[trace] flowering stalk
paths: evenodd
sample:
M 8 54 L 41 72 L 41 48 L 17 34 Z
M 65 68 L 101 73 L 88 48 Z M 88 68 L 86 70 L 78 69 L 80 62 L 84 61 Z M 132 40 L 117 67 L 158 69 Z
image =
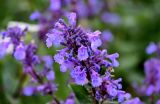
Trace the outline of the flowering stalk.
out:
M 48 94 L 54 97 L 53 98 L 53 99 L 56 103 L 53 104 L 60 104 L 60 103 L 54 95 L 53 96 L 54 93 L 57 89 L 57 87 L 53 82 L 55 78 L 55 75 L 52 66 L 53 66 L 53 62 L 51 57 L 49 56 L 39 56 L 36 54 L 37 48 L 38 47 L 34 44 L 36 43 L 30 42 L 29 44 L 25 44 L 22 37 L 24 37 L 27 30 L 23 30 L 18 27 L 11 27 L 13 28 L 8 28 L 7 31 L 2 32 L 2 36 L 3 36 L 2 42 L 0 42 L 0 44 L 2 51 L 0 52 L 1 58 L 5 55 L 7 51 L 6 50 L 10 47 L 8 46 L 13 46 L 12 54 L 16 60 L 22 63 L 23 67 L 24 71 L 23 69 L 24 74 L 22 74 L 22 78 L 21 78 L 18 86 L 15 93 L 14 92 L 14 97 L 17 97 L 20 93 L 21 89 L 22 91 L 22 93 L 27 96 L 30 96 L 36 93 L 37 92 L 39 92 L 44 95 L 44 94 Z M 31 84 L 27 86 L 22 89 L 22 87 L 24 83 L 26 74 L 31 76 Z M 39 64 L 44 64 L 43 69 L 44 70 L 38 71 L 36 70 L 36 66 L 41 65 Z M 4 41 L 7 37 L 8 41 Z
M 68 24 L 65 23 L 63 19 L 59 19 L 59 21 L 55 23 L 54 27 L 47 35 L 46 43 L 47 47 L 51 47 L 53 45 L 61 45 L 65 47 L 59 51 L 58 49 L 58 53 L 54 56 L 55 63 L 56 62 L 60 64 L 60 71 L 65 73 L 68 69 L 70 72 L 70 74 L 76 84 L 84 86 L 85 85 L 89 85 L 93 95 L 94 99 L 95 99 L 93 103 L 98 104 L 98 102 L 102 102 L 105 100 L 109 100 L 111 101 L 118 98 L 118 102 L 124 102 L 125 100 L 130 98 L 130 94 L 126 93 L 126 92 L 121 90 L 123 86 L 119 83 L 123 80 L 120 78 L 116 80 L 112 78 L 111 72 L 113 72 L 113 68 L 119 66 L 119 63 L 116 58 L 119 58 L 119 54 L 118 53 L 110 54 L 107 53 L 107 50 L 100 50 L 99 47 L 100 47 L 102 43 L 100 37 L 101 32 L 97 30 L 98 31 L 92 32 L 83 30 L 80 26 L 77 26 L 77 21 L 76 23 L 77 18 L 76 13 L 71 12 L 73 13 L 68 14 L 67 18 L 68 20 Z
M 143 85 L 141 87 L 137 86 L 135 86 L 137 90 L 137 93 L 138 91 L 141 95 L 148 96 L 150 98 L 150 102 L 151 104 L 155 104 L 155 101 L 156 101 L 154 97 L 156 96 L 154 95 L 159 95 L 160 91 L 160 56 L 159 58 L 160 54 L 160 45 L 158 44 L 156 44 L 152 42 L 153 43 L 150 43 L 148 47 L 146 49 L 147 54 L 151 54 L 156 53 L 157 55 L 157 57 L 154 57 L 146 61 L 144 65 L 145 71 L 145 78 L 143 82 Z M 158 101 L 156 104 L 159 104 Z

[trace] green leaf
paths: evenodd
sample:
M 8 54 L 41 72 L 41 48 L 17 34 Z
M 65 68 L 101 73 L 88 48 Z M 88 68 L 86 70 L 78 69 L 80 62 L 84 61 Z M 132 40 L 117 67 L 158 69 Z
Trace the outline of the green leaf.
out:
M 76 84 L 70 84 L 70 85 L 72 89 L 75 94 L 76 97 L 80 104 L 93 104 L 93 102 L 91 96 L 90 96 L 88 91 L 87 90 L 84 86 L 74 85 Z

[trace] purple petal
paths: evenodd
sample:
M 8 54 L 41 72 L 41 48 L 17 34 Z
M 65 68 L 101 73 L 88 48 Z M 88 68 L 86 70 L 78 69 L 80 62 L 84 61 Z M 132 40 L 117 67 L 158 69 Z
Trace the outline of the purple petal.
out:
M 36 89 L 32 86 L 28 86 L 23 89 L 23 94 L 26 96 L 30 96 L 34 94 L 35 90 Z
M 49 56 L 46 56 L 42 57 L 42 58 L 45 63 L 45 66 L 48 68 L 52 68 L 53 63 L 53 59 Z
M 25 47 L 21 44 L 17 46 L 15 52 L 14 53 L 14 57 L 18 60 L 23 60 L 26 56 Z
M 103 17 L 101 17 L 104 22 L 107 23 L 114 25 L 116 25 L 120 24 L 121 20 L 121 19 L 117 14 L 113 13 L 106 12 L 101 16 Z
M 63 64 L 64 60 L 64 56 L 60 53 L 57 53 L 54 57 L 55 62 L 60 63 L 58 64 Z
M 35 20 L 39 19 L 41 15 L 39 11 L 37 11 L 33 12 L 30 16 L 30 20 Z
M 102 83 L 102 79 L 99 77 L 98 73 L 97 73 L 94 71 L 92 71 L 91 78 L 92 82 L 92 86 L 95 87 L 97 87 L 101 85 Z
M 53 81 L 55 79 L 55 75 L 54 70 L 53 72 L 52 70 L 48 72 L 46 76 L 46 77 L 49 81 Z
M 85 60 L 89 57 L 87 47 L 83 46 L 81 46 L 78 50 L 78 56 L 77 56 L 79 60 Z
M 151 85 L 147 88 L 146 93 L 147 96 L 153 95 L 152 94 L 154 91 L 155 87 L 152 85 Z
M 102 35 L 102 39 L 106 42 L 111 42 L 113 40 L 113 36 L 111 32 L 107 30 L 105 31 L 103 31 Z
M 4 57 L 7 51 L 9 44 L 8 42 L 1 42 L 0 45 L 0 59 Z
M 100 31 L 95 31 L 94 33 L 90 33 L 88 34 L 89 38 L 89 39 L 91 42 L 91 46 L 93 50 L 95 50 L 100 46 L 102 45 L 102 42 L 99 36 L 101 33 Z
M 157 48 L 157 45 L 154 43 L 152 41 L 146 49 L 147 54 L 151 54 L 155 52 L 156 52 Z
M 50 0 L 50 10 L 54 11 L 62 9 L 61 8 L 61 0 Z
M 86 73 L 83 69 L 76 77 L 75 80 L 76 84 L 81 85 L 83 85 L 87 83 L 88 82 L 86 77 L 87 77 Z
M 76 13 L 73 12 L 69 14 L 68 17 L 68 21 L 71 26 L 75 27 L 76 25 Z
M 112 65 L 115 67 L 118 67 L 119 66 L 119 62 L 115 59 L 119 57 L 119 54 L 117 53 L 113 53 L 115 54 L 107 55 L 107 59 L 108 58 L 112 61 Z

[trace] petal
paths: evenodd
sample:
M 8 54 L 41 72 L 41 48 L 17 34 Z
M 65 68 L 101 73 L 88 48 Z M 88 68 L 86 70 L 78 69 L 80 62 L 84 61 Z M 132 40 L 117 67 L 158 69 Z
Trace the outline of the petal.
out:
M 62 9 L 61 8 L 61 0 L 50 0 L 50 10 L 54 11 Z
M 47 38 L 46 40 L 46 44 L 48 48 L 52 46 L 53 44 L 52 39 L 51 38 Z
M 71 26 L 75 27 L 76 25 L 76 13 L 73 12 L 69 14 L 68 17 L 68 21 Z
M 52 70 L 48 72 L 46 76 L 46 77 L 49 81 L 53 81 L 55 79 L 55 75 L 54 70 L 53 72 Z
M 57 63 L 62 64 L 64 61 L 64 56 L 61 54 L 59 53 L 55 55 L 54 58 L 54 59 Z
M 78 50 L 78 56 L 77 56 L 79 60 L 85 60 L 89 57 L 87 47 L 83 46 L 81 46 Z
M 22 44 L 21 44 L 17 46 L 16 49 L 14 53 L 14 57 L 18 60 L 23 60 L 24 59 L 26 55 L 25 48 Z
M 102 80 L 99 76 L 98 73 L 97 73 L 94 71 L 92 71 L 91 77 L 92 85 L 93 87 L 97 87 L 101 85 L 102 84 Z
M 30 96 L 34 94 L 35 90 L 36 89 L 32 86 L 28 86 L 23 89 L 23 94 L 26 96 Z
M 30 20 L 35 20 L 39 19 L 41 15 L 39 11 L 37 11 L 33 12 L 30 16 Z
M 147 54 L 151 54 L 155 52 L 157 49 L 157 45 L 154 43 L 152 41 L 146 49 Z

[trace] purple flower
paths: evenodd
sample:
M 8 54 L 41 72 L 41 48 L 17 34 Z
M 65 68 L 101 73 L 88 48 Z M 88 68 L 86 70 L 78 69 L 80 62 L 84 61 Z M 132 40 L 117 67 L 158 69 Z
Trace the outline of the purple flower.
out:
M 76 66 L 73 70 L 72 69 L 70 74 L 72 78 L 76 78 L 81 71 L 81 67 L 80 66 Z
M 153 85 L 152 85 L 148 86 L 148 88 L 146 90 L 146 94 L 147 96 L 151 96 L 153 94 L 154 90 L 155 89 Z
M 106 42 L 111 42 L 113 40 L 113 36 L 111 32 L 107 30 L 105 31 L 103 31 L 102 36 L 103 41 Z
M 117 98 L 124 100 L 128 98 L 127 95 L 128 97 L 127 92 L 123 91 L 123 95 L 122 94 L 120 95 L 119 92 L 122 91 L 122 85 L 119 83 L 123 80 L 120 78 L 116 80 L 115 81 L 112 77 L 111 72 L 113 67 L 117 67 L 119 64 L 117 60 L 119 56 L 119 54 L 117 53 L 109 55 L 108 55 L 106 50 L 101 50 L 97 48 L 101 46 L 102 42 L 100 38 L 101 31 L 89 32 L 87 32 L 79 26 L 77 28 L 76 21 L 76 17 L 75 13 L 71 13 L 68 19 L 69 23 L 69 25 L 65 23 L 63 19 L 61 19 L 57 22 L 55 27 L 54 28 L 55 31 L 59 31 L 61 32 L 61 36 L 63 36 L 63 40 L 61 41 L 61 45 L 65 48 L 61 50 L 53 57 L 55 61 L 60 64 L 60 70 L 63 72 L 67 71 L 67 69 L 70 69 L 70 74 L 71 76 L 74 80 L 76 84 L 80 85 L 84 85 L 88 84 L 92 89 L 96 89 L 94 94 L 97 100 L 104 99 L 112 100 Z M 102 69 L 106 68 L 106 73 L 104 74 L 100 73 Z M 54 37 L 50 36 L 50 40 L 54 40 Z M 122 97 L 120 98 L 120 96 L 123 96 L 123 99 Z M 89 84 L 87 83 L 91 83 L 91 85 Z
M 62 64 L 64 61 L 64 54 L 59 53 L 55 55 L 54 58 L 54 59 L 57 63 Z
M 61 0 L 50 0 L 50 10 L 55 11 L 62 9 L 61 8 Z
M 76 84 L 81 85 L 83 85 L 87 83 L 88 82 L 86 77 L 87 77 L 85 70 L 84 69 L 78 73 L 77 72 L 77 77 L 76 75 L 75 80 Z
M 90 10 L 89 13 L 93 16 L 94 15 L 98 15 L 99 13 L 102 9 L 105 2 L 102 2 L 98 0 L 88 0 L 88 5 L 89 3 L 88 9 Z M 95 7 L 96 7 L 96 8 L 95 9 Z
M 81 68 L 82 67 L 78 66 L 76 67 L 72 70 L 70 74 L 71 74 L 71 77 L 75 79 L 76 84 L 81 85 L 83 85 L 87 83 L 88 82 L 86 76 L 85 69 L 81 70 Z
M 68 21 L 71 26 L 75 27 L 76 25 L 76 13 L 71 13 L 69 14 L 68 15 Z
M 114 67 L 118 67 L 119 66 L 119 62 L 115 59 L 119 57 L 119 54 L 117 53 L 113 53 L 115 54 L 107 55 L 107 59 L 108 58 L 111 60 Z
M 56 22 L 55 25 L 56 28 L 63 30 L 65 29 L 65 26 L 59 22 Z
M 47 47 L 51 47 L 54 43 L 55 46 L 61 45 L 59 44 L 63 41 L 63 37 L 62 32 L 54 29 L 51 31 L 52 32 L 47 34 L 47 38 L 46 43 Z
M 152 41 L 146 49 L 147 54 L 151 54 L 157 51 L 157 45 L 154 43 Z
M 27 30 L 27 29 L 26 27 L 23 31 L 20 27 L 17 26 L 13 27 L 7 28 L 7 32 L 6 30 L 4 33 L 5 38 L 10 38 L 10 42 L 14 45 L 19 45 L 21 41 L 21 37 L 22 39 L 23 35 L 24 37 Z
M 102 42 L 99 36 L 101 33 L 100 31 L 96 31 L 92 33 L 90 33 L 88 34 L 89 38 L 89 39 L 91 42 L 91 46 L 93 50 L 97 49 L 100 45 L 101 47 Z
M 74 99 L 67 99 L 65 103 L 66 104 L 75 104 L 75 103 Z
M 129 100 L 131 97 L 132 96 L 128 93 L 123 92 L 125 91 L 118 91 L 118 102 L 121 102 L 119 103 L 126 101 L 124 100 Z
M 117 14 L 113 13 L 106 12 L 102 15 L 101 19 L 102 17 L 102 21 L 104 21 L 106 23 L 113 24 L 111 25 L 116 25 L 120 24 L 121 20 L 121 19 Z
M 18 60 L 22 60 L 25 59 L 26 55 L 25 46 L 24 48 L 23 44 L 21 44 L 17 46 L 14 53 L 14 57 Z
M 87 47 L 83 46 L 81 46 L 78 50 L 78 56 L 77 56 L 79 60 L 85 60 L 89 57 Z
M 54 70 L 53 72 L 52 70 L 48 72 L 46 76 L 46 77 L 49 81 L 53 81 L 55 78 Z
M 88 16 L 88 11 L 89 13 L 87 6 L 84 1 L 85 0 L 81 0 L 77 1 L 77 8 L 78 16 L 82 18 L 84 18 Z
M 74 66 L 73 62 L 65 60 L 61 65 L 60 68 L 61 73 L 62 72 L 66 72 L 68 68 L 69 69 L 73 69 L 74 67 Z
M 30 16 L 30 20 L 36 20 L 40 18 L 41 17 L 41 13 L 38 11 L 33 12 Z
M 31 77 L 32 82 L 32 86 L 28 86 L 26 87 L 22 90 L 24 95 L 29 96 L 33 95 L 34 93 L 39 92 L 43 94 L 51 94 L 55 91 L 57 87 L 56 86 L 52 81 L 55 79 L 55 75 L 52 67 L 53 61 L 51 57 L 49 56 L 47 56 L 41 57 L 36 54 L 37 50 L 38 47 L 33 43 L 35 42 L 30 42 L 29 44 L 25 44 L 23 40 L 22 42 L 22 36 L 26 35 L 25 34 L 25 30 L 22 31 L 19 27 L 12 27 L 14 28 L 9 28 L 5 33 L 3 38 L 9 38 L 9 42 L 2 41 L 2 43 L 0 43 L 0 50 L 4 51 L 0 54 L 1 55 L 3 56 L 6 51 L 6 50 L 10 44 L 13 45 L 13 51 L 12 53 L 15 58 L 16 59 L 23 64 L 24 73 L 30 75 Z M 37 71 L 36 69 L 39 64 L 45 65 L 42 71 Z M 46 80 L 47 82 L 47 83 L 45 82 Z
M 160 59 L 158 58 L 152 58 L 148 60 L 147 60 L 144 65 L 145 69 L 145 78 L 142 86 L 140 87 L 136 86 L 139 88 L 137 89 L 140 89 L 139 93 L 143 95 L 150 96 L 154 94 L 158 94 L 160 91 L 160 69 L 159 71 L 160 63 Z
M 46 56 L 42 57 L 42 59 L 45 63 L 45 65 L 47 68 L 51 68 L 53 64 L 53 59 L 49 56 Z
M 119 83 L 122 82 L 122 78 L 118 78 L 118 79 L 113 81 L 113 83 L 119 88 L 117 89 L 122 89 L 122 85 Z
M 4 57 L 6 53 L 9 46 L 9 43 L 7 42 L 0 42 L 0 59 Z
M 34 94 L 35 90 L 36 90 L 35 87 L 31 86 L 26 86 L 23 90 L 23 94 L 26 96 L 30 96 Z
M 97 87 L 101 85 L 102 84 L 102 80 L 99 76 L 98 73 L 97 73 L 94 71 L 92 71 L 91 77 L 92 85 L 93 87 Z
M 107 87 L 106 88 L 109 95 L 113 97 L 117 96 L 118 93 L 116 87 L 115 89 L 114 85 L 110 84 L 105 86 Z

